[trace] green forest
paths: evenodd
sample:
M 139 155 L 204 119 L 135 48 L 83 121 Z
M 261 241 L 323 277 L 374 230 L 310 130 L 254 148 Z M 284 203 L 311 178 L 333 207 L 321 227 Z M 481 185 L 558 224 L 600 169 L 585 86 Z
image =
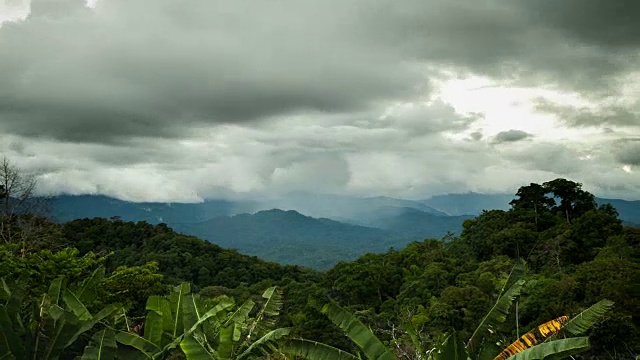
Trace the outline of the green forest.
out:
M 326 272 L 263 261 L 175 231 L 163 224 L 155 225 L 100 218 L 76 220 L 60 224 L 48 221 L 10 182 L 0 187 L 2 203 L 0 263 L 0 359 L 470 359 L 550 359 L 561 358 L 634 359 L 640 351 L 640 228 L 624 227 L 612 205 L 597 205 L 592 194 L 583 190 L 581 184 L 557 178 L 547 183 L 523 185 L 514 196 L 509 211 L 491 210 L 465 222 L 461 235 L 416 241 L 403 248 L 368 254 L 350 262 L 341 262 Z

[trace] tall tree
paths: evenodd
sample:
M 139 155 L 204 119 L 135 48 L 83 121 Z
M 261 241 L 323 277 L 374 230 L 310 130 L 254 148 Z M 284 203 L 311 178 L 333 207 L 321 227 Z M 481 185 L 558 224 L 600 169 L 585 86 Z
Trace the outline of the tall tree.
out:
M 32 210 L 33 202 L 31 201 L 34 197 L 36 186 L 36 181 L 34 177 L 23 173 L 11 162 L 4 156 L 0 165 L 0 198 L 2 202 L 1 212 L 3 217 L 10 217 L 14 216 L 18 213 Z
M 36 196 L 36 189 L 37 183 L 35 177 L 23 172 L 4 156 L 0 164 L 0 241 L 7 243 L 21 243 L 23 252 L 28 249 L 50 241 L 54 238 L 56 232 L 48 222 L 43 221 L 48 209 L 48 199 Z
M 530 185 L 520 187 L 515 195 L 519 198 L 513 200 L 509 203 L 514 211 L 533 212 L 534 221 L 537 229 L 539 226 L 539 218 L 542 213 L 548 211 L 553 207 L 555 203 L 554 199 L 547 197 L 547 189 L 541 185 L 532 182 Z
M 587 211 L 596 209 L 597 207 L 594 196 L 590 193 L 582 190 L 582 184 L 565 179 L 559 178 L 542 184 L 548 193 L 553 193 L 554 198 L 560 200 L 560 204 L 554 208 L 561 211 L 566 219 L 567 223 L 571 224 L 573 219 L 587 212 Z

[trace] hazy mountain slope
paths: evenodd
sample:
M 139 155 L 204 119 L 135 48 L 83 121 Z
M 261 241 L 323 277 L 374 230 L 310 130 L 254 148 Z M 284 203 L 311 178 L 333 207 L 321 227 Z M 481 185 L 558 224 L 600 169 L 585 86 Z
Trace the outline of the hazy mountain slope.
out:
M 381 228 L 397 235 L 397 237 L 415 240 L 423 240 L 427 238 L 435 238 L 439 239 L 446 235 L 450 232 L 459 235 L 462 230 L 462 225 L 465 220 L 472 218 L 472 216 L 439 216 L 428 213 L 409 207 L 400 207 L 386 206 L 363 213 L 354 216 L 356 223 L 365 226 Z
M 424 212 L 436 215 L 448 215 L 422 202 L 418 201 L 399 199 L 387 197 L 375 197 L 361 198 L 339 195 L 315 194 L 300 192 L 288 194 L 281 199 L 263 200 L 262 205 L 269 205 L 258 210 L 275 208 L 289 210 L 294 210 L 307 215 L 315 217 L 324 217 L 334 219 L 338 219 L 351 218 L 355 215 L 378 208 L 390 206 L 414 208 Z
M 100 217 L 107 218 L 118 216 L 127 221 L 144 221 L 154 224 L 163 222 L 168 224 L 176 222 L 194 222 L 203 221 L 214 217 L 240 213 L 250 211 L 256 206 L 254 202 L 247 202 L 223 200 L 210 200 L 200 203 L 149 203 L 145 202 L 139 203 L 125 201 L 98 195 L 82 195 L 80 196 L 59 196 L 54 198 L 52 202 L 52 209 L 54 220 L 64 222 L 75 219 Z
M 616 199 L 612 199 L 596 198 L 596 202 L 599 204 L 603 204 L 607 203 L 613 205 L 617 210 L 619 214 L 619 218 L 631 225 L 635 224 L 636 227 L 640 222 L 640 201 L 631 201 Z
M 452 214 L 478 214 L 484 209 L 507 208 L 513 196 L 503 195 L 487 195 L 470 193 L 438 196 L 421 202 L 382 197 L 357 199 L 341 196 L 332 196 L 299 194 L 297 198 L 281 201 L 278 205 L 302 208 L 316 214 L 333 214 L 334 220 L 306 216 L 296 211 L 271 210 L 258 212 L 252 215 L 247 213 L 263 208 L 276 200 L 245 201 L 211 200 L 194 204 L 164 203 L 133 203 L 100 196 L 63 196 L 55 198 L 52 207 L 54 218 L 60 222 L 81 218 L 108 218 L 119 216 L 126 221 L 144 221 L 154 225 L 163 222 L 185 234 L 197 236 L 225 247 L 238 249 L 240 252 L 287 264 L 299 264 L 320 269 L 327 269 L 338 261 L 354 259 L 365 253 L 385 251 L 392 246 L 396 248 L 405 246 L 408 242 L 430 238 L 441 238 L 449 232 L 461 233 L 463 221 L 472 216 L 444 216 L 426 203 Z M 598 203 L 610 203 L 618 209 L 621 218 L 627 225 L 640 224 L 640 202 L 597 198 Z
M 259 256 L 264 259 L 289 264 L 300 264 L 316 268 L 327 268 L 342 260 L 352 259 L 365 253 L 382 251 L 386 250 L 393 235 L 384 230 L 342 223 L 333 220 L 312 218 L 293 211 L 285 211 L 273 209 L 252 214 L 245 214 L 217 217 L 203 222 L 174 224 L 173 227 L 178 231 L 203 238 L 226 248 L 236 249 L 242 253 Z
M 509 202 L 515 197 L 510 194 L 481 194 L 470 192 L 471 193 L 438 195 L 422 201 L 424 203 L 434 208 L 453 216 L 462 215 L 475 215 L 479 214 L 484 210 L 500 209 L 505 210 L 509 209 Z

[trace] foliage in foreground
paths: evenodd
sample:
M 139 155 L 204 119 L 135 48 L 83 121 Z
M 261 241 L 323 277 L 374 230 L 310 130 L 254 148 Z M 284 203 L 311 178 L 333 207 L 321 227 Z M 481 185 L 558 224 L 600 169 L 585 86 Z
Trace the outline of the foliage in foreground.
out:
M 415 356 L 419 359 L 426 358 L 433 360 L 490 359 L 503 360 L 515 356 L 520 359 L 544 359 L 552 357 L 567 356 L 587 350 L 589 346 L 588 337 L 566 338 L 538 344 L 545 339 L 551 339 L 561 331 L 568 335 L 581 335 L 601 319 L 613 303 L 605 299 L 567 322 L 566 316 L 538 326 L 535 331 L 531 331 L 499 353 L 490 341 L 486 341 L 493 333 L 492 329 L 497 327 L 498 323 L 504 322 L 514 301 L 525 283 L 521 279 L 525 271 L 525 263 L 518 263 L 512 270 L 497 301 L 482 320 L 467 343 L 461 341 L 459 335 L 454 332 L 444 336 L 442 341 L 429 351 L 423 351 L 424 347 L 415 335 L 410 338 L 418 352 Z M 364 358 L 374 360 L 398 360 L 397 356 L 378 339 L 375 334 L 351 313 L 334 303 L 328 303 L 322 310 L 357 346 L 362 353 L 350 354 L 328 345 L 299 339 L 288 342 L 284 349 L 288 353 L 310 359 L 355 359 Z M 407 325 L 410 334 L 415 334 L 415 329 L 411 329 L 411 325 Z

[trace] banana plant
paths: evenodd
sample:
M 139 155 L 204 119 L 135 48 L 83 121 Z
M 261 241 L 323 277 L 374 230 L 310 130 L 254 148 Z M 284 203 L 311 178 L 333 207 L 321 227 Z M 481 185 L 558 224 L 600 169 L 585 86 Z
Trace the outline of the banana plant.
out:
M 116 358 L 117 350 L 117 345 L 115 339 L 115 333 L 113 329 L 107 328 L 95 333 L 86 347 L 80 360 L 112 360 Z
M 535 328 L 531 331 L 527 333 L 503 350 L 494 360 L 513 359 L 544 359 L 548 357 L 565 356 L 577 353 L 585 350 L 589 348 L 589 342 L 587 337 L 577 337 L 583 334 L 596 323 L 603 318 L 607 311 L 613 306 L 613 302 L 605 299 L 600 301 L 572 318 L 563 317 L 550 321 Z M 568 338 L 556 340 L 559 335 L 567 336 Z M 544 338 L 543 344 L 535 345 L 539 343 Z
M 104 268 L 99 268 L 84 283 L 78 291 L 74 292 L 64 287 L 63 278 L 58 278 L 52 282 L 48 290 L 36 304 L 26 300 L 23 290 L 18 286 L 10 287 L 3 278 L 0 282 L 0 358 L 4 359 L 27 360 L 56 360 L 73 344 L 82 336 L 91 332 L 96 325 L 113 314 L 118 308 L 114 305 L 109 305 L 92 315 L 85 305 L 87 300 L 91 300 L 98 280 L 104 273 Z M 92 342 L 91 350 L 87 353 L 85 359 L 94 359 L 90 353 L 96 349 L 100 354 L 107 345 L 104 341 L 97 346 Z M 98 359 L 114 359 L 102 356 Z
M 506 282 L 496 303 L 483 319 L 467 344 L 459 340 L 455 334 L 451 334 L 445 337 L 440 345 L 431 352 L 431 359 L 467 359 L 469 356 L 467 348 L 475 345 L 482 340 L 494 323 L 504 321 L 511 305 L 520 292 L 524 282 L 520 279 L 525 272 L 525 263 L 519 262 L 512 270 Z M 359 348 L 363 353 L 366 359 L 383 360 L 393 360 L 397 359 L 394 353 L 389 349 L 374 335 L 372 331 L 358 320 L 353 314 L 334 303 L 329 303 L 323 307 L 322 312 L 326 314 L 332 322 L 342 329 L 347 335 Z M 288 342 L 284 348 L 287 353 L 309 359 L 360 359 L 360 354 L 351 354 L 324 344 L 301 339 L 295 339 Z M 422 349 L 422 345 L 414 331 L 410 327 L 406 327 L 417 348 Z
M 481 321 L 466 344 L 465 348 L 469 353 L 478 355 L 482 358 L 494 355 L 499 349 L 491 342 L 484 340 L 492 334 L 494 328 L 505 321 L 515 300 L 520 294 L 525 282 L 522 278 L 526 272 L 526 263 L 520 259 L 513 267 L 499 294 L 498 298 L 495 303 Z M 452 336 L 457 336 L 453 333 Z
M 362 323 L 357 317 L 347 310 L 332 302 L 324 306 L 321 311 L 336 325 L 343 330 L 346 334 L 358 347 L 362 352 L 366 359 L 375 360 L 397 360 L 395 354 L 382 343 L 369 328 Z M 283 345 L 283 352 L 295 356 L 299 356 L 306 359 L 321 360 L 335 359 L 340 360 L 354 360 L 362 358 L 360 354 L 351 354 L 328 345 L 303 339 L 292 339 Z
M 496 326 L 505 321 L 514 301 L 519 295 L 524 284 L 522 278 L 526 270 L 526 263 L 518 262 L 513 268 L 502 289 L 496 302 L 482 320 L 466 344 L 456 333 L 446 333 L 435 348 L 425 351 L 414 329 L 407 325 L 406 329 L 417 349 L 421 349 L 421 355 L 430 360 L 451 360 L 486 359 L 503 360 L 507 359 L 530 360 L 554 358 L 558 356 L 568 356 L 588 349 L 589 343 L 587 337 L 576 337 L 554 340 L 558 334 L 581 335 L 605 314 L 613 303 L 607 300 L 601 301 L 568 321 L 563 317 L 538 326 L 537 338 L 533 331 L 524 335 L 520 340 L 524 343 L 512 344 L 512 352 L 508 347 L 501 352 L 496 346 L 487 346 L 490 341 L 485 341 Z M 340 327 L 362 352 L 365 359 L 386 360 L 397 360 L 395 354 L 390 350 L 374 335 L 372 331 L 358 320 L 353 314 L 334 303 L 329 303 L 323 307 L 322 312 L 326 314 L 333 323 Z M 303 339 L 292 339 L 285 343 L 282 349 L 287 354 L 313 360 L 326 360 L 330 359 L 347 360 L 363 359 L 362 354 L 351 354 L 328 345 Z
M 180 345 L 188 360 L 251 359 L 277 351 L 277 344 L 290 333 L 290 328 L 282 328 L 272 329 L 275 325 L 275 318 L 279 313 L 282 303 L 282 296 L 275 286 L 264 291 L 262 295 L 264 303 L 255 316 L 250 316 L 256 304 L 249 299 L 236 310 L 228 314 L 224 321 L 219 322 L 217 331 L 194 332 L 184 338 Z
M 214 306 L 209 306 L 196 294 L 192 294 L 188 282 L 175 287 L 169 297 L 157 296 L 150 296 L 145 307 L 148 311 L 144 324 L 144 332 L 142 336 L 128 331 L 122 331 L 115 335 L 116 341 L 122 345 L 118 347 L 118 357 L 135 360 L 152 359 L 164 359 L 179 347 L 188 360 L 221 359 L 247 359 L 262 352 L 273 351 L 275 342 L 289 334 L 290 330 L 285 328 L 272 330 L 268 329 L 271 318 L 278 315 L 281 304 L 281 295 L 274 286 L 263 292 L 264 304 L 258 311 L 255 317 L 250 316 L 256 304 L 249 300 L 233 311 L 234 301 L 223 296 Z
M 524 262 L 519 262 L 513 268 L 497 301 L 480 323 L 465 346 L 455 333 L 449 334 L 446 339 L 429 352 L 428 360 L 457 360 L 461 359 L 496 360 L 516 359 L 523 360 L 534 360 L 569 356 L 587 350 L 589 346 L 588 337 L 573 337 L 555 340 L 558 335 L 575 336 L 584 334 L 587 330 L 603 317 L 614 303 L 608 300 L 603 300 L 569 320 L 567 316 L 560 317 L 538 326 L 518 339 L 500 352 L 496 348 L 495 344 L 488 341 L 481 342 L 499 324 L 505 321 L 515 298 L 519 295 L 524 282 L 521 278 L 526 270 Z
M 129 331 L 120 331 L 115 336 L 115 340 L 122 345 L 118 347 L 118 357 L 134 359 L 161 359 L 167 356 L 173 349 L 177 348 L 182 341 L 196 331 L 208 320 L 213 318 L 219 320 L 226 314 L 226 310 L 233 306 L 233 301 L 225 297 L 213 307 L 205 311 L 202 302 L 197 294 L 192 294 L 189 283 L 183 283 L 173 289 L 172 293 L 167 297 L 153 295 L 148 298 L 146 308 L 148 312 L 144 322 L 144 331 L 142 336 Z M 131 351 L 132 347 L 137 351 Z

